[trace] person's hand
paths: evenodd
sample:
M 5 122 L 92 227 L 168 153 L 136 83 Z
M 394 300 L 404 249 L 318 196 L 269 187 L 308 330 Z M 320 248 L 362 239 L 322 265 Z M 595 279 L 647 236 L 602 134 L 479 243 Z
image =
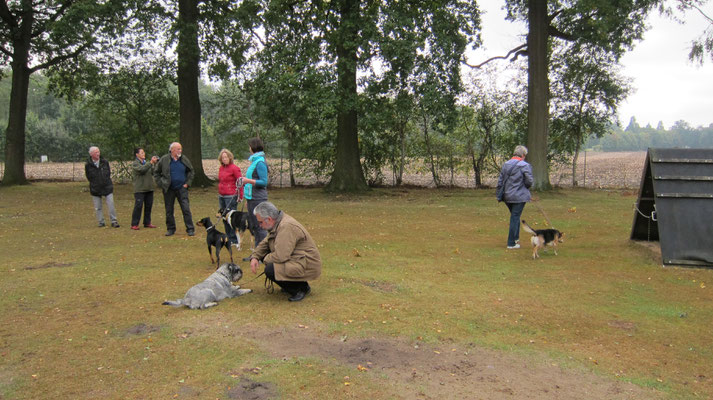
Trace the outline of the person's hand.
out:
M 184 188 L 188 188 L 188 184 L 184 184 L 183 186 Z
M 257 259 L 256 258 L 252 258 L 250 262 L 250 267 L 253 274 L 256 274 L 257 272 L 257 268 L 259 263 Z

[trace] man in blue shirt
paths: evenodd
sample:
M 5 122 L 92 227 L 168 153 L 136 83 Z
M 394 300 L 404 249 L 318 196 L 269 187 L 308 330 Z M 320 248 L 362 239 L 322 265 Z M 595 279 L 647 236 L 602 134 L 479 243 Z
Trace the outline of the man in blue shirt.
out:
M 194 227 L 191 214 L 188 193 L 188 188 L 191 184 L 195 174 L 193 167 L 187 157 L 182 155 L 182 147 L 180 143 L 174 142 L 169 147 L 169 153 L 161 157 L 154 170 L 154 178 L 157 185 L 163 189 L 166 217 L 166 223 L 167 229 L 166 236 L 171 236 L 175 233 L 176 227 L 174 215 L 174 208 L 175 200 L 178 199 L 188 236 L 194 236 Z

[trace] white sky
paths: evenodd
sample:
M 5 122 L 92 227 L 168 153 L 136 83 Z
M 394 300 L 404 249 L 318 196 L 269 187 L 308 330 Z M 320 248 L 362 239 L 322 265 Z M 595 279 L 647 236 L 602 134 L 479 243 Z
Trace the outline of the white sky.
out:
M 698 38 L 708 24 L 697 12 L 687 12 L 685 26 L 661 16 L 655 10 L 649 17 L 648 23 L 651 27 L 644 35 L 644 39 L 622 58 L 622 74 L 633 79 L 634 92 L 619 106 L 619 119 L 624 128 L 633 115 L 640 126 L 657 126 L 660 120 L 667 129 L 676 121 L 683 120 L 695 127 L 713 124 L 713 61 L 708 57 L 702 66 L 687 61 L 691 41 Z M 494 56 L 501 56 L 524 41 L 520 36 L 526 33 L 526 26 L 503 20 L 506 13 L 502 10 L 503 0 L 483 0 L 478 3 L 483 14 L 482 33 L 483 47 L 469 56 L 469 61 L 476 64 Z M 703 9 L 709 16 L 713 16 L 713 3 L 709 2 Z

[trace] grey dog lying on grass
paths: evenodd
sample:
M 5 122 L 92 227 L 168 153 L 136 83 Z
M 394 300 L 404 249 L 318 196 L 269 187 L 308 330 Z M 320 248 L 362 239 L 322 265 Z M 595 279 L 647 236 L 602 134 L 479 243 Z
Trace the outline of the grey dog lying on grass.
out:
M 240 296 L 252 292 L 252 289 L 240 289 L 240 287 L 231 283 L 241 279 L 243 274 L 241 269 L 238 265 L 231 263 L 224 263 L 212 274 L 205 280 L 189 289 L 185 294 L 184 298 L 173 301 L 166 301 L 161 304 L 177 307 L 186 306 L 192 309 L 205 309 L 217 305 L 219 300 Z

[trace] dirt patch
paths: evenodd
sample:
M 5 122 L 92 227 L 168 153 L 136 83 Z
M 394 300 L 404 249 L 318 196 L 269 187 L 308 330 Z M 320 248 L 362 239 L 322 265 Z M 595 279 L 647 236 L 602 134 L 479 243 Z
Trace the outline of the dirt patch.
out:
M 633 322 L 627 321 L 614 320 L 609 322 L 608 323 L 609 326 L 625 330 L 632 330 L 636 329 L 636 325 Z
M 59 268 L 68 267 L 73 265 L 73 263 L 65 263 L 49 262 L 44 264 L 33 266 L 28 266 L 24 267 L 24 270 L 33 270 L 40 269 L 55 268 Z
M 397 285 L 389 282 L 382 282 L 369 280 L 348 279 L 347 282 L 353 284 L 357 284 L 362 285 L 383 293 L 392 293 L 397 291 L 398 289 Z
M 658 263 L 662 265 L 662 255 L 660 246 L 660 242 L 656 241 L 631 240 L 631 244 L 632 243 L 645 249 L 651 258 Z
M 332 338 L 304 328 L 287 328 L 268 332 L 255 330 L 241 333 L 263 345 L 263 349 L 274 357 L 282 359 L 305 357 L 338 363 L 354 369 L 354 374 L 364 373 L 373 374 L 374 379 L 380 379 L 384 376 L 397 387 L 400 396 L 404 398 L 432 399 L 449 398 L 508 399 L 514 398 L 543 399 L 655 399 L 660 397 L 657 393 L 634 385 L 595 375 L 586 371 L 566 370 L 551 362 L 534 361 L 497 351 L 481 349 L 472 344 L 464 347 L 443 345 L 433 346 L 417 342 L 411 343 L 389 338 Z
M 143 335 L 159 331 L 161 327 L 157 326 L 147 325 L 142 323 L 127 329 L 126 334 L 129 335 L 133 335 L 137 336 L 139 335 Z
M 257 382 L 243 377 L 237 385 L 227 390 L 226 394 L 229 399 L 250 400 L 262 400 L 278 398 L 278 393 L 274 384 L 270 383 Z

